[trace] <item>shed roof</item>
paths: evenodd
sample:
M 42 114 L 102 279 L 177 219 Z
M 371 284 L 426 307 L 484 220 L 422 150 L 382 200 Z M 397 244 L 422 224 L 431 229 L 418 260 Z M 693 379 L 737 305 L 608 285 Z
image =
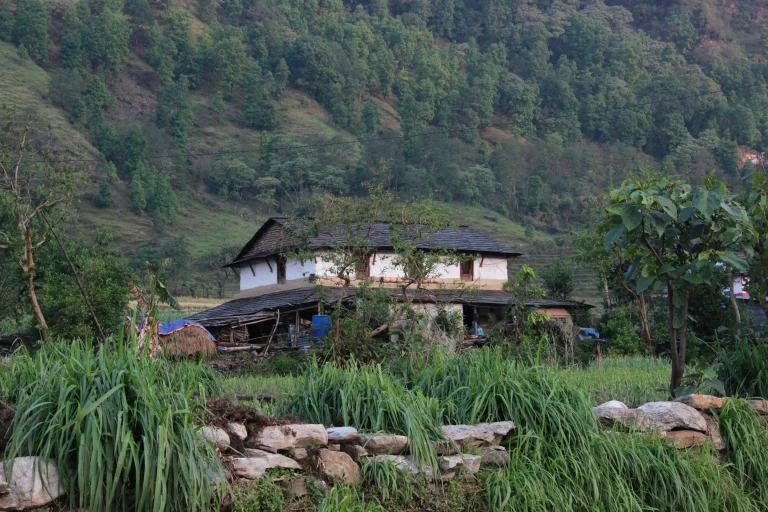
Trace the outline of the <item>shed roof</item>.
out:
M 405 228 L 404 236 L 413 239 L 420 250 L 448 249 L 463 253 L 476 253 L 482 255 L 509 257 L 519 257 L 522 253 L 503 244 L 489 236 L 467 226 L 460 226 L 455 229 L 444 229 L 431 233 L 425 226 L 411 225 Z M 269 218 L 228 266 L 235 266 L 256 259 L 275 255 L 297 249 L 300 245 L 300 239 L 286 228 L 298 222 L 282 218 Z M 360 236 L 368 236 L 368 246 L 372 249 L 394 249 L 393 239 L 400 235 L 397 224 L 381 222 L 359 228 Z M 308 241 L 310 248 L 317 249 L 334 247 L 345 238 L 345 228 L 335 226 L 331 228 L 322 228 L 316 236 L 310 236 Z
M 191 316 L 186 320 L 199 323 L 207 327 L 219 327 L 229 325 L 245 324 L 264 319 L 274 317 L 279 309 L 293 310 L 323 302 L 327 304 L 337 301 L 342 288 L 338 287 L 328 287 L 321 290 L 316 287 L 307 287 L 233 300 Z M 417 293 L 413 291 L 409 292 L 409 296 L 419 302 L 446 302 L 470 305 L 502 307 L 509 303 L 510 296 L 506 291 L 488 290 L 421 290 Z M 590 304 L 574 301 L 541 299 L 526 302 L 528 306 L 540 308 L 561 308 L 570 309 L 593 308 Z M 342 300 L 347 301 L 356 295 L 357 288 L 348 288 Z M 390 291 L 396 298 L 402 292 L 396 288 L 383 288 Z

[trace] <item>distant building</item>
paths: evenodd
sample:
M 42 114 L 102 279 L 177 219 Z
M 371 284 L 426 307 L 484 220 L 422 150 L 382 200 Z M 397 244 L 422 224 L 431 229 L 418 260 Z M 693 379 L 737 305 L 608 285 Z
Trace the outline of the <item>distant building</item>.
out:
M 282 318 L 292 315 L 296 331 L 317 311 L 320 303 L 336 301 L 343 290 L 343 283 L 332 271 L 329 253 L 341 237 L 333 237 L 335 228 L 324 228 L 321 234 L 306 241 L 299 241 L 291 221 L 280 218 L 269 218 L 227 266 L 236 269 L 240 276 L 240 293 L 231 301 L 189 318 L 211 329 L 225 329 L 225 336 L 235 329 L 268 322 L 280 313 Z M 472 228 L 462 226 L 455 229 L 445 229 L 412 239 L 419 249 L 430 251 L 442 249 L 466 256 L 459 262 L 447 261 L 436 269 L 432 276 L 424 280 L 420 291 L 408 290 L 409 295 L 423 311 L 435 315 L 438 303 L 443 310 L 461 313 L 467 328 L 477 319 L 482 326 L 494 318 L 501 318 L 511 298 L 503 288 L 508 279 L 508 267 L 521 253 Z M 352 301 L 360 285 L 364 282 L 372 286 L 388 289 L 397 298 L 402 298 L 402 287 L 407 281 L 401 268 L 393 263 L 396 253 L 393 244 L 394 230 L 402 228 L 386 223 L 378 223 L 365 229 L 369 240 L 359 266 L 349 276 L 351 282 L 343 300 Z M 592 306 L 578 302 L 557 300 L 539 300 L 529 304 L 558 322 L 569 323 L 573 310 Z M 295 255 L 300 248 L 310 253 L 301 259 Z M 317 285 L 323 285 L 324 294 L 318 290 Z

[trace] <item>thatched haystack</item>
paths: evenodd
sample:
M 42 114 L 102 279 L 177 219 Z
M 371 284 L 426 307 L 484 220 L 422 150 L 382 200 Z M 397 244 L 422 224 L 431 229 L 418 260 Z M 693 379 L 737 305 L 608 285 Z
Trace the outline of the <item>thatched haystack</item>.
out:
M 192 324 L 188 324 L 182 328 L 174 331 L 168 334 L 159 334 L 160 344 L 164 354 L 170 356 L 201 355 L 208 356 L 216 352 L 217 348 L 215 341 L 212 340 L 207 330 L 200 326 Z

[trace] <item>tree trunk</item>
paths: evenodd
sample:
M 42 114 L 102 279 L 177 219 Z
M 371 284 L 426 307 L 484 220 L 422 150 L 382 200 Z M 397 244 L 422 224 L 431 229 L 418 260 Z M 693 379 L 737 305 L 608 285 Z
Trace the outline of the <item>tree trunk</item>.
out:
M 674 315 L 673 292 L 673 287 L 671 282 L 667 282 L 668 296 L 669 330 L 672 368 L 669 391 L 673 397 L 675 393 L 675 389 L 679 387 L 682 377 L 682 373 L 680 367 L 680 362 L 677 341 L 677 331 L 674 326 Z
M 610 297 L 610 293 L 608 283 L 607 277 L 605 275 L 602 279 L 603 285 L 603 289 L 606 306 L 607 309 L 610 309 L 612 306 Z
M 652 347 L 653 344 L 647 316 L 647 311 L 645 297 L 645 292 L 639 294 L 639 308 L 642 326 L 648 347 Z
M 40 327 L 42 339 L 47 341 L 49 337 L 49 329 L 37 299 L 35 290 L 34 281 L 36 274 L 35 268 L 34 253 L 31 237 L 31 230 L 28 226 L 25 233 L 25 245 L 26 267 L 25 271 L 27 279 L 28 294 L 35 318 Z M 24 268 L 24 263 L 21 268 Z

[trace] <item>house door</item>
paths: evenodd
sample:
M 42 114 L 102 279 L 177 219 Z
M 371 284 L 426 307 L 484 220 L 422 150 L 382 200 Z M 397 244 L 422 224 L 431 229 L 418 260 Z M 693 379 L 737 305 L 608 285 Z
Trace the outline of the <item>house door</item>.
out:
M 473 274 L 474 260 L 470 260 L 466 261 L 460 261 L 460 277 L 462 281 L 473 281 L 474 279 Z

